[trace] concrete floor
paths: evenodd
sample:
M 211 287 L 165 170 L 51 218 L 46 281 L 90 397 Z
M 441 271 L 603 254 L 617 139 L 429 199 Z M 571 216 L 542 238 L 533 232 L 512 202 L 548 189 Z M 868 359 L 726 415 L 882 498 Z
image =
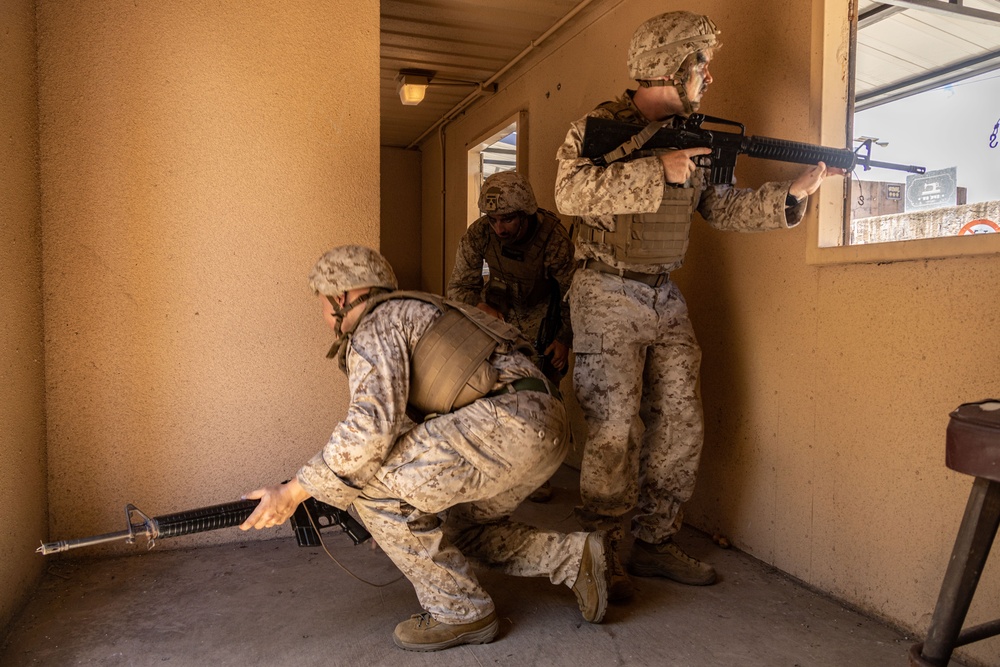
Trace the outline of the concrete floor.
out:
M 709 588 L 688 587 L 663 580 L 639 579 L 637 595 L 628 606 L 610 606 L 603 625 L 582 622 L 572 591 L 540 579 L 519 579 L 483 571 L 481 581 L 493 596 L 501 619 L 501 634 L 494 643 L 425 654 L 401 651 L 392 644 L 391 631 L 397 622 L 420 610 L 412 589 L 405 579 L 377 588 L 355 579 L 331 561 L 321 549 L 297 547 L 287 527 L 277 529 L 282 538 L 200 548 L 147 551 L 140 546 L 129 556 L 86 560 L 55 555 L 36 594 L 12 627 L 0 652 L 0 666 L 196 666 L 432 666 L 503 665 L 512 667 L 605 665 L 787 667 L 905 667 L 913 639 L 808 590 L 739 551 L 719 549 L 708 537 L 687 528 L 677 540 L 692 554 L 714 564 L 721 580 Z M 366 545 L 355 547 L 336 529 L 323 531 L 332 553 L 350 571 L 375 583 L 390 582 L 399 574 L 384 555 Z M 565 530 L 575 529 L 571 511 L 578 497 L 574 470 L 563 467 L 554 478 L 555 498 L 546 505 L 524 504 L 517 518 Z

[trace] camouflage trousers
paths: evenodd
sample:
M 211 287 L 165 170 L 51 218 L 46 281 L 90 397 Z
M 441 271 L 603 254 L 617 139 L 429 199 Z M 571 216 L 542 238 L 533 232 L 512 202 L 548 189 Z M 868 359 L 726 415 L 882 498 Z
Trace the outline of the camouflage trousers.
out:
M 588 427 L 581 468 L 581 493 L 583 504 L 577 513 L 584 527 L 613 529 L 620 525 L 622 516 L 637 507 L 630 529 L 637 539 L 659 544 L 680 528 L 681 506 L 693 493 L 703 440 L 703 412 L 696 388 L 701 356 L 683 297 L 673 281 L 656 288 L 610 274 L 582 268 L 575 273 L 570 295 L 575 357 L 573 384 Z
M 536 528 L 507 520 L 515 508 L 559 467 L 568 449 L 568 423 L 562 402 L 544 393 L 524 391 L 476 401 L 458 411 L 423 422 L 401 436 L 375 477 L 353 504 L 377 543 L 414 586 L 420 605 L 442 623 L 466 623 L 484 618 L 494 610 L 493 601 L 478 581 L 471 565 L 478 564 L 520 577 L 547 576 L 554 584 L 574 585 L 587 533 L 565 534 Z

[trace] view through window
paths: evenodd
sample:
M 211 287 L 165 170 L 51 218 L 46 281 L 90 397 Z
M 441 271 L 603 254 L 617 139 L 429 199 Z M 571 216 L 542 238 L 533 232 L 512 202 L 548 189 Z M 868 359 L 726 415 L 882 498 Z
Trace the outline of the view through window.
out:
M 483 181 L 492 174 L 502 171 L 513 171 L 519 168 L 518 137 L 519 126 L 524 123 L 519 116 L 504 122 L 500 127 L 493 129 L 483 138 L 475 143 L 468 151 L 468 179 L 467 216 L 466 225 L 470 225 L 482 215 L 477 207 Z M 523 155 L 519 158 L 523 161 Z
M 848 130 L 855 141 L 872 139 L 872 160 L 926 167 L 925 175 L 885 169 L 857 170 L 853 176 L 843 242 L 850 245 L 972 234 L 1000 232 L 1000 0 L 965 0 L 964 4 L 941 0 L 893 0 L 889 3 L 860 0 L 857 5 L 854 47 L 852 55 L 854 115 Z
M 482 216 L 477 204 L 484 180 L 495 173 L 516 170 L 524 163 L 524 155 L 518 153 L 518 128 L 524 125 L 523 112 L 515 118 L 505 122 L 500 127 L 489 132 L 487 136 L 471 147 L 468 152 L 468 209 L 466 225 L 470 225 Z M 490 269 L 484 259 L 483 266 L 483 277 L 488 278 Z

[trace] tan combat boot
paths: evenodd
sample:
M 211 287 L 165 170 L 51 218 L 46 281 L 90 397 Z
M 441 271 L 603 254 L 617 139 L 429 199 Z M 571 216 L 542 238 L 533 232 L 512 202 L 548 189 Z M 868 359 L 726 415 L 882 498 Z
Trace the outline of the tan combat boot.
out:
M 585 620 L 592 623 L 601 623 L 606 611 L 611 567 L 610 560 L 612 551 L 609 537 L 606 531 L 596 531 L 588 534 L 584 545 L 579 572 L 572 589 L 576 596 L 580 610 Z
M 621 563 L 616 552 L 612 551 L 609 591 L 608 597 L 610 602 L 617 603 L 622 603 L 631 600 L 634 594 L 634 588 L 632 582 Z
M 709 585 L 715 583 L 717 577 L 713 567 L 690 556 L 681 550 L 673 541 L 669 540 L 659 544 L 652 544 L 636 539 L 630 553 L 628 564 L 628 572 L 637 577 L 664 577 L 688 585 Z
M 397 625 L 394 632 L 394 643 L 401 648 L 413 651 L 435 651 L 465 644 L 482 644 L 491 642 L 497 636 L 499 625 L 495 611 L 484 618 L 473 622 L 461 624 L 448 624 L 437 621 L 427 611 L 414 615 Z

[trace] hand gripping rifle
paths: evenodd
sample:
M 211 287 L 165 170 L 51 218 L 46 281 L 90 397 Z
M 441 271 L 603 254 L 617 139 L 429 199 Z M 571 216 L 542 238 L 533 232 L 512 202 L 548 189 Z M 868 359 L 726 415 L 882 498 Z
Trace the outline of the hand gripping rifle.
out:
M 737 157 L 741 154 L 763 159 L 812 165 L 822 161 L 829 167 L 841 168 L 850 173 L 859 166 L 866 171 L 874 167 L 923 174 L 927 170 L 923 167 L 875 161 L 871 159 L 872 139 L 864 139 L 856 150 L 832 148 L 768 137 L 745 136 L 745 126 L 738 122 L 696 113 L 682 120 L 676 127 L 667 127 L 667 122 L 655 122 L 645 126 L 597 117 L 587 117 L 581 157 L 590 159 L 597 165 L 602 167 L 617 161 L 651 156 L 664 149 L 711 148 L 713 153 L 693 157 L 696 166 L 710 168 L 712 184 L 732 184 Z M 703 123 L 739 127 L 739 132 L 702 129 Z
M 167 538 L 241 525 L 257 507 L 259 500 L 242 500 L 234 502 L 205 507 L 151 518 L 130 503 L 125 508 L 127 530 L 78 539 L 44 543 L 35 552 L 47 555 L 81 547 L 122 540 L 133 545 L 137 536 L 144 535 L 147 539 L 147 549 L 152 549 L 156 539 Z M 309 497 L 298 506 L 290 521 L 298 543 L 300 547 L 322 547 L 318 530 L 338 524 L 357 546 L 371 536 L 363 525 L 347 512 Z M 141 520 L 137 523 L 133 523 L 133 514 Z

